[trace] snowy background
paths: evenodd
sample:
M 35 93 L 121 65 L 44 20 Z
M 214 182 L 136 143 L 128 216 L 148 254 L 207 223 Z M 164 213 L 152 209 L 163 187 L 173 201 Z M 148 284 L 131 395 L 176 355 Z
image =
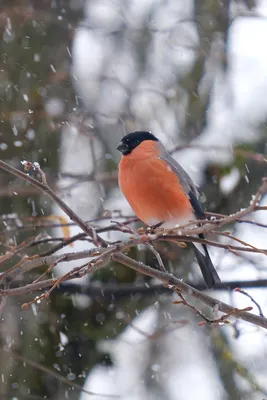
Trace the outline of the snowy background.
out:
M 267 1 L 134 0 L 40 1 L 4 2 L 0 17 L 1 39 L 0 80 L 1 127 L 0 146 L 1 157 L 18 166 L 22 158 L 40 162 L 53 186 L 69 205 L 85 220 L 95 219 L 105 210 L 121 210 L 124 215 L 131 215 L 131 210 L 119 191 L 115 175 L 119 158 L 116 146 L 123 134 L 139 129 L 150 130 L 159 137 L 200 187 L 201 199 L 207 210 L 222 213 L 232 213 L 248 205 L 266 172 L 266 164 L 241 154 L 247 152 L 266 154 L 267 78 Z M 173 305 L 171 296 L 139 296 L 95 299 L 87 296 L 68 296 L 57 293 L 46 302 L 22 313 L 17 298 L 11 298 L 0 327 L 0 376 L 0 397 L 16 399 L 57 399 L 104 400 L 114 395 L 123 400 L 167 399 L 174 400 L 198 399 L 203 400 L 240 399 L 261 400 L 267 396 L 267 340 L 265 330 L 240 322 L 230 327 L 205 328 L 196 326 L 199 320 L 181 306 Z M 210 252 L 222 280 L 245 280 L 267 278 L 267 259 L 265 255 L 234 255 L 224 250 L 211 248 Z M 8 181 L 4 174 L 1 178 L 0 200 L 3 213 L 17 212 L 27 216 L 61 215 L 61 211 L 35 193 L 24 193 L 16 180 Z M 192 254 L 183 250 L 172 249 L 165 265 L 178 276 L 197 281 L 201 279 Z M 266 229 L 250 224 L 237 224 L 226 228 L 238 238 L 260 248 L 266 248 Z M 14 360 L 12 352 L 17 352 L 66 377 L 97 395 L 89 395 L 70 388 L 50 375 Z M 144 283 L 145 279 L 115 265 L 91 278 L 100 283 Z M 250 300 L 242 294 L 225 292 L 212 294 L 237 307 L 251 306 Z M 267 314 L 266 288 L 248 290 Z M 267 212 L 261 211 L 249 216 L 252 221 L 267 225 Z M 152 257 L 143 250 L 131 255 L 154 265 Z M 74 267 L 76 263 L 62 263 L 55 271 L 59 275 Z M 70 251 L 88 248 L 90 244 L 80 241 Z M 87 277 L 76 282 L 86 288 L 90 283 Z M 59 237 L 63 232 L 58 228 L 48 232 Z M 123 235 L 113 235 L 108 239 L 117 240 Z M 78 229 L 71 227 L 70 234 L 78 233 Z M 8 185 L 16 188 L 10 195 Z M 25 238 L 21 233 L 18 242 Z M 261 205 L 267 205 L 265 197 Z

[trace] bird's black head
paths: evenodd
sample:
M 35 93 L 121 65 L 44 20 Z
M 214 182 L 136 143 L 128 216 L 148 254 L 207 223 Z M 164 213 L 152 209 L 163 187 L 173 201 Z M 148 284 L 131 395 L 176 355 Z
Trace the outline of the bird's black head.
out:
M 132 150 L 136 148 L 140 143 L 146 140 L 158 141 L 158 140 L 154 135 L 149 132 L 145 131 L 137 131 L 130 133 L 123 137 L 120 143 L 118 144 L 117 149 L 119 151 L 124 155 L 130 154 Z

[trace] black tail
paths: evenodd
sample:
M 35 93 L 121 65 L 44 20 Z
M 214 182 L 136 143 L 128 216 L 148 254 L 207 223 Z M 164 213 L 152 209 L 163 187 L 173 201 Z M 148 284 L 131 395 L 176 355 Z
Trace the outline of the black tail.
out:
M 203 277 L 208 288 L 213 288 L 216 284 L 221 282 L 220 278 L 212 262 L 205 244 L 200 244 L 200 242 L 197 246 L 197 248 L 194 243 L 193 245 L 196 257 L 202 273 Z M 202 240 L 204 237 L 203 235 L 199 235 L 199 236 Z M 200 245 L 203 251 L 199 250 Z

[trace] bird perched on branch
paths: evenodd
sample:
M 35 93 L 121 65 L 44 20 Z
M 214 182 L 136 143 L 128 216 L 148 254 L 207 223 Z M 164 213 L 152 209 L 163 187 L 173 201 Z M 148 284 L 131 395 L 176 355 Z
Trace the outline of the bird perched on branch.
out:
M 192 180 L 184 170 L 171 156 L 166 150 L 163 145 L 154 135 L 149 132 L 143 131 L 138 131 L 125 135 L 116 148 L 123 154 L 119 164 L 119 183 L 121 190 L 135 213 L 139 219 L 149 226 L 159 225 L 164 228 L 172 228 L 186 224 L 191 220 L 204 218 L 204 213 L 198 200 L 199 194 Z M 203 277 L 206 283 L 207 287 L 211 288 L 221 281 L 214 267 L 205 244 L 193 243 L 194 248 L 197 260 L 201 269 Z M 201 233 L 200 238 L 205 238 Z

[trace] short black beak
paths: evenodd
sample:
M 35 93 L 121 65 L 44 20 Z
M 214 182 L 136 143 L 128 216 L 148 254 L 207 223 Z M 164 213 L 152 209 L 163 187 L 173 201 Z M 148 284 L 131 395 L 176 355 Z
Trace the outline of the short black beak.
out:
M 122 142 L 120 142 L 117 147 L 117 150 L 121 152 L 123 154 L 128 154 L 129 152 L 129 148 L 127 144 Z

